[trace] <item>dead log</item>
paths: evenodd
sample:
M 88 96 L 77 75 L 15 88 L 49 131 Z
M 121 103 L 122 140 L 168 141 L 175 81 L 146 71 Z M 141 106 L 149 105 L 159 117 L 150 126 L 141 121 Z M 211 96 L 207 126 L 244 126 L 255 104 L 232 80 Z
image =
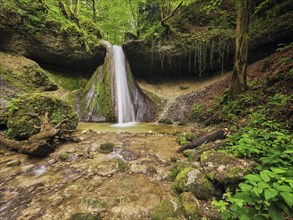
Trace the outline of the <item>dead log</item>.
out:
M 199 138 L 191 142 L 184 145 L 177 150 L 180 152 L 182 152 L 187 149 L 193 149 L 197 148 L 203 144 L 206 143 L 212 142 L 219 139 L 224 139 L 226 135 L 226 132 L 223 130 L 219 130 L 208 134 L 205 136 Z
M 60 128 L 63 123 L 67 121 L 68 120 L 65 120 L 59 123 L 55 126 L 52 125 L 48 117 L 48 113 L 47 111 L 43 117 L 41 117 L 37 115 L 31 115 L 41 119 L 41 127 L 40 132 L 36 134 L 31 136 L 28 140 L 19 141 L 10 139 L 3 134 L 0 133 L 0 145 L 2 145 L 10 149 L 15 150 L 22 153 L 40 156 L 44 156 L 54 151 L 57 146 L 56 144 L 56 140 L 55 139 L 59 136 Z

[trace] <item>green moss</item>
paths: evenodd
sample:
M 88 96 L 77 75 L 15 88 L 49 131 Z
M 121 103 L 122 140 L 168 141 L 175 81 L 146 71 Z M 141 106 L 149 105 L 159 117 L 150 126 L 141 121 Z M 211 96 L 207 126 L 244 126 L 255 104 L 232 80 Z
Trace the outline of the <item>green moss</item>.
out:
M 67 153 L 61 153 L 59 156 L 59 160 L 64 161 L 68 161 L 69 157 L 69 154 Z
M 120 160 L 119 162 L 118 160 L 118 170 L 121 172 L 125 172 L 128 168 L 128 164 L 125 162 Z
M 177 163 L 172 167 L 171 171 L 168 175 L 168 176 L 170 179 L 175 180 L 175 179 L 180 172 L 185 168 L 189 166 L 189 165 L 190 164 L 186 163 L 179 162 Z
M 57 84 L 60 88 L 64 88 L 64 89 L 72 91 L 82 88 L 84 88 L 86 84 L 88 81 L 88 79 L 84 74 L 72 72 L 64 72 L 64 70 L 56 69 L 52 69 L 47 70 L 49 76 L 51 80 Z
M 172 218 L 176 216 L 176 211 L 172 202 L 166 199 L 165 199 L 154 209 L 151 215 L 151 219 L 154 220 L 164 220 L 168 218 Z
M 95 214 L 91 213 L 76 213 L 72 215 L 71 216 L 69 219 L 70 220 L 101 220 L 102 218 L 100 214 L 98 213 Z
M 115 115 L 112 102 L 113 96 L 112 98 L 111 71 L 111 60 L 107 54 L 104 64 L 98 68 L 96 72 L 93 75 L 83 91 L 80 107 L 81 111 L 81 118 L 87 118 L 90 111 L 94 118 L 95 117 L 105 118 L 106 121 L 115 121 Z
M 8 107 L 9 116 L 7 125 L 8 129 L 8 135 L 18 140 L 27 139 L 34 134 L 38 133 L 40 130 L 40 119 L 34 115 L 40 115 L 41 117 L 47 112 L 50 120 L 53 125 L 57 125 L 60 121 L 65 121 L 62 125 L 60 135 L 68 133 L 76 128 L 78 123 L 78 119 L 77 115 L 69 104 L 57 98 L 45 95 L 33 94 L 29 94 L 21 96 L 17 99 L 12 100 Z
M 201 217 L 200 204 L 198 200 L 191 194 L 193 193 L 188 192 L 184 192 L 179 196 L 179 200 L 182 206 L 183 212 L 186 218 L 189 219 L 198 219 Z
M 102 153 L 107 153 L 105 154 L 112 152 L 114 150 L 114 146 L 116 146 L 111 142 L 105 142 L 101 144 L 100 145 L 99 151 Z
M 173 124 L 172 120 L 171 120 L 167 118 L 163 118 L 161 119 L 157 122 L 164 124 L 170 125 Z
M 187 174 L 194 168 L 191 167 L 187 167 L 185 168 L 181 171 L 178 174 L 175 179 L 174 183 L 174 187 L 177 191 L 182 192 L 188 191 L 187 185 L 186 185 L 188 178 Z

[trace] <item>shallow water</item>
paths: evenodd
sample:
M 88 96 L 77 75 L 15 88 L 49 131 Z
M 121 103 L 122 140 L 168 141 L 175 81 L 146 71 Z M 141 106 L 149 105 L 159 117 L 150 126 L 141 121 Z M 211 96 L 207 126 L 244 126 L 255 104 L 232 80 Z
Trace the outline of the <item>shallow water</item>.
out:
M 102 132 L 120 133 L 124 132 L 135 133 L 165 133 L 172 134 L 178 132 L 182 132 L 186 130 L 188 128 L 181 126 L 173 125 L 169 125 L 154 123 L 143 122 L 140 122 L 136 123 L 125 123 L 121 124 L 105 123 L 79 123 L 78 127 L 77 128 L 77 132 L 84 132 L 88 130 L 92 130 L 94 131 L 104 133 Z

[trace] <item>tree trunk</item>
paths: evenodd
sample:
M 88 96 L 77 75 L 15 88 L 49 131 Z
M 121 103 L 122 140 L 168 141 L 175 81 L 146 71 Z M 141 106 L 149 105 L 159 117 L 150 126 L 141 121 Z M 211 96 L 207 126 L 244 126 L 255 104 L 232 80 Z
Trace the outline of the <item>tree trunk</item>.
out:
M 248 48 L 248 32 L 250 16 L 250 10 L 251 0 L 238 0 L 237 5 L 237 14 L 236 37 L 236 49 L 235 54 L 234 65 L 230 90 L 230 94 L 231 98 L 235 98 L 239 94 L 246 90 L 247 90 L 247 86 L 246 75 L 247 70 Z
M 48 117 L 48 113 L 46 111 L 46 114 L 42 117 L 40 117 L 36 115 L 31 115 L 41 119 L 41 128 L 39 133 L 32 136 L 27 140 L 21 141 L 12 140 L 0 133 L 0 145 L 2 145 L 10 149 L 16 150 L 22 153 L 35 155 L 40 156 L 44 156 L 54 151 L 56 146 L 55 139 L 59 134 L 61 125 L 67 121 L 63 121 L 58 124 L 54 127 L 51 123 Z
M 67 20 L 69 18 L 68 14 L 65 8 L 65 6 L 62 0 L 58 0 L 59 6 L 60 9 L 62 13 L 65 17 Z
M 219 130 L 208 134 L 205 136 L 199 138 L 191 142 L 186 144 L 178 149 L 179 152 L 182 152 L 187 149 L 192 149 L 197 148 L 202 145 L 202 144 L 207 143 L 220 139 L 224 139 L 226 135 L 224 130 Z
M 96 22 L 96 0 L 92 0 L 92 4 L 93 14 L 93 22 Z

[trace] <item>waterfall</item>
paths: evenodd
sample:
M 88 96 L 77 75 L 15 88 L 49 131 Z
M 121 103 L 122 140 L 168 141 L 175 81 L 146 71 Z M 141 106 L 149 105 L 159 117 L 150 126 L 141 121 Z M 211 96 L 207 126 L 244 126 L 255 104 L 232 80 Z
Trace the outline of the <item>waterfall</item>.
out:
M 103 65 L 99 66 L 81 93 L 80 99 L 78 96 L 76 108 L 81 121 L 89 121 L 96 122 L 105 121 L 112 122 L 116 121 L 119 123 L 113 126 L 122 127 L 132 125 L 138 121 L 153 121 L 157 116 L 157 104 L 147 96 L 139 86 L 132 74 L 130 66 L 128 63 L 121 46 L 112 46 L 108 41 L 101 41 L 101 45 L 105 48 L 106 52 Z
M 133 103 L 130 94 L 128 82 L 127 67 L 125 56 L 121 46 L 113 45 L 114 57 L 115 76 L 116 84 L 117 103 L 118 113 L 118 124 L 128 123 L 135 122 L 135 112 Z

